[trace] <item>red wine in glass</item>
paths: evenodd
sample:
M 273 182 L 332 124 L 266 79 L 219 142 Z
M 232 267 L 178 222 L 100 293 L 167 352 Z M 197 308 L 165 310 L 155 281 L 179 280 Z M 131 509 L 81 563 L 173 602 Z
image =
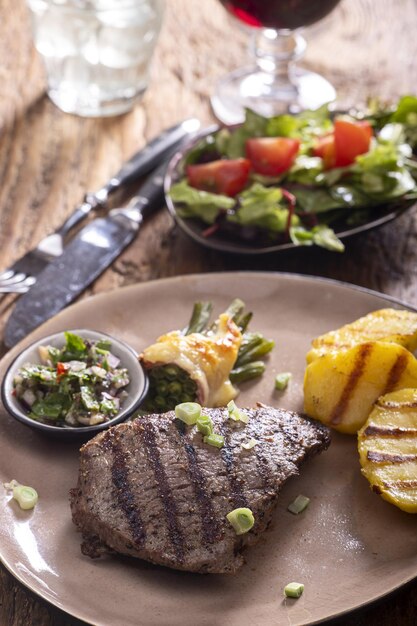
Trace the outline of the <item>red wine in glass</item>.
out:
M 340 0 L 219 0 L 229 13 L 241 23 L 249 27 L 252 34 L 252 43 L 251 50 L 255 59 L 254 67 L 240 68 L 219 81 L 211 101 L 214 112 L 221 121 L 227 124 L 243 121 L 245 108 L 250 108 L 263 115 L 270 116 L 285 112 L 309 108 L 314 109 L 325 103 L 335 99 L 336 93 L 332 85 L 320 75 L 297 67 L 295 62 L 304 54 L 306 43 L 298 29 L 321 20 L 334 9 Z
M 220 0 L 227 10 L 236 18 L 250 26 L 262 28 L 269 28 L 277 30 L 284 29 L 292 30 L 312 24 L 324 18 L 338 4 L 339 0 L 224 0 Z

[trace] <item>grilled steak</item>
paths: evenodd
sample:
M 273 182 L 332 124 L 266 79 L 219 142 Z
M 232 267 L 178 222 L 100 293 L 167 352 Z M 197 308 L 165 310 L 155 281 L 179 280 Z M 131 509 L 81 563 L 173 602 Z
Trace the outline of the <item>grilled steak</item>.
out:
M 260 405 L 257 409 L 244 409 L 250 417 L 248 425 L 230 420 L 226 409 L 205 409 L 212 419 L 215 431 L 224 435 L 225 445 L 220 449 L 203 443 L 202 436 L 195 427 L 188 427 L 176 420 L 173 412 L 141 417 L 131 422 L 119 425 L 101 433 L 82 447 L 78 485 L 70 494 L 73 520 L 83 535 L 82 552 L 92 557 L 99 556 L 103 550 L 114 551 L 178 569 L 204 573 L 234 573 L 242 564 L 241 548 L 254 542 L 269 522 L 277 495 L 286 480 L 297 472 L 303 460 L 328 447 L 330 440 L 328 429 L 295 413 Z M 255 516 L 255 525 L 248 533 L 238 536 L 226 518 L 227 513 L 238 507 L 249 507 Z M 259 443 L 250 450 L 243 449 L 241 444 L 254 437 Z

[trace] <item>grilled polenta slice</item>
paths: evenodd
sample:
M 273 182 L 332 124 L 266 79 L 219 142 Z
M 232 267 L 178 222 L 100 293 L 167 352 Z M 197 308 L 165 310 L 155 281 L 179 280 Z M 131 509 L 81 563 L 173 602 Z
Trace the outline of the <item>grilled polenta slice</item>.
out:
M 369 480 L 372 489 L 386 500 L 396 505 L 401 509 L 410 513 L 417 513 L 417 389 L 404 389 L 390 393 L 379 398 L 367 421 L 358 434 L 358 446 L 363 475 Z
M 394 343 L 378 342 L 367 342 L 339 352 L 331 352 L 315 360 L 307 366 L 304 381 L 304 410 L 310 416 L 344 433 L 356 433 L 363 425 L 368 417 L 377 398 L 388 392 L 409 387 L 417 387 L 417 359 L 404 347 Z
M 396 343 L 403 346 L 412 352 L 417 349 L 417 313 L 404 310 L 397 310 L 388 308 L 375 311 L 359 319 L 336 330 L 327 333 L 316 338 L 312 342 L 312 348 L 306 355 L 307 363 L 311 363 L 316 358 L 330 352 L 349 348 L 359 344 L 371 341 L 380 341 Z

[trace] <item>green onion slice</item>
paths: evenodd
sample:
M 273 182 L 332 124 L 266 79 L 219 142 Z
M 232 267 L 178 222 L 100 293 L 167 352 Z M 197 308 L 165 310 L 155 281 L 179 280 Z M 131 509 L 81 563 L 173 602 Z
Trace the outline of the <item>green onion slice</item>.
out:
M 279 391 L 282 391 L 286 389 L 293 375 L 289 372 L 284 372 L 279 374 L 278 374 L 275 379 L 275 389 Z
M 302 512 L 306 509 L 310 502 L 309 498 L 305 496 L 300 494 L 295 499 L 287 508 L 287 510 L 295 515 L 296 515 Z
M 249 531 L 253 527 L 255 520 L 252 511 L 248 508 L 237 508 L 232 511 L 226 515 L 227 519 L 233 527 L 237 535 L 243 534 Z
M 221 435 L 215 433 L 211 433 L 211 434 L 204 436 L 203 442 L 207 444 L 218 448 L 222 448 L 224 445 L 224 437 Z
M 231 419 L 234 421 L 241 421 L 241 422 L 246 424 L 250 421 L 248 415 L 238 408 L 233 399 L 227 405 L 229 419 Z
M 259 443 L 257 439 L 251 438 L 250 440 L 241 444 L 242 448 L 246 450 L 249 450 L 253 448 Z
M 175 414 L 178 419 L 182 421 L 188 425 L 192 425 L 196 424 L 198 419 L 201 415 L 201 405 L 195 402 L 183 402 L 185 403 L 178 404 L 175 408 Z
M 27 486 L 22 485 L 18 485 L 13 488 L 13 497 L 18 503 L 21 509 L 26 510 L 33 509 L 38 501 L 38 494 L 34 488 Z
M 213 433 L 213 423 L 210 417 L 207 415 L 202 414 L 197 420 L 196 424 L 197 426 L 197 430 L 203 434 L 204 435 L 209 435 Z
M 286 597 L 299 598 L 302 594 L 304 590 L 304 584 L 295 582 L 294 582 L 287 584 L 284 589 L 284 594 Z

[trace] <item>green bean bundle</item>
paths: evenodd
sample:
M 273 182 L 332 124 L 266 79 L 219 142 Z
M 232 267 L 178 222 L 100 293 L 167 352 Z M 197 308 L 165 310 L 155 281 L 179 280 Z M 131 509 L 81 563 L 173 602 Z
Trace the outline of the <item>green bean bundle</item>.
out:
M 174 331 L 159 338 L 156 343 L 145 349 L 140 358 L 149 375 L 149 391 L 145 405 L 146 410 L 154 412 L 164 412 L 172 409 L 179 403 L 197 401 L 206 406 L 223 406 L 238 394 L 233 385 L 258 377 L 265 371 L 265 364 L 261 359 L 271 351 L 275 342 L 266 338 L 260 333 L 251 333 L 247 329 L 253 313 L 245 311 L 245 304 L 239 299 L 235 299 L 223 314 L 211 324 L 212 302 L 195 302 L 189 324 L 181 331 Z M 235 324 L 230 324 L 231 318 Z

